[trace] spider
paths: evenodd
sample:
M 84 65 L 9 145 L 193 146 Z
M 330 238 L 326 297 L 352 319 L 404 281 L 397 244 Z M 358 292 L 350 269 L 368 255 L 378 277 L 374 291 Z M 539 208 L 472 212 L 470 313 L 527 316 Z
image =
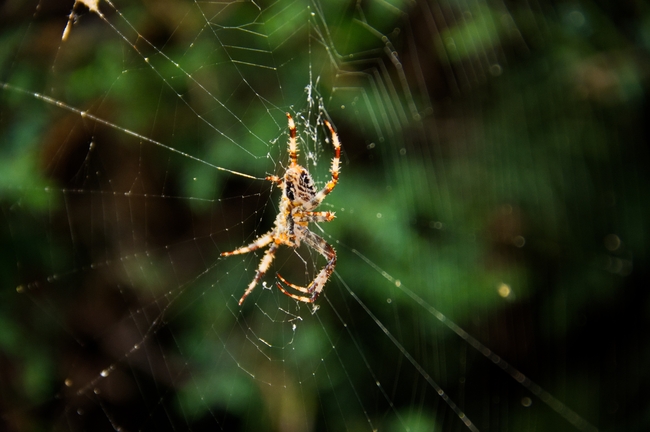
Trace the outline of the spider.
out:
M 323 121 L 331 133 L 331 139 L 335 152 L 330 169 L 331 179 L 322 189 L 318 191 L 310 173 L 297 162 L 298 149 L 295 122 L 290 114 L 286 113 L 288 121 L 289 135 L 288 149 L 290 164 L 283 177 L 269 176 L 265 178 L 282 188 L 282 194 L 273 229 L 255 239 L 252 243 L 229 252 L 223 252 L 220 256 L 227 256 L 243 254 L 265 247 L 270 244 L 260 262 L 255 275 L 239 301 L 240 306 L 253 290 L 268 270 L 280 245 L 296 248 L 303 242 L 327 259 L 327 263 L 307 287 L 299 286 L 288 282 L 277 272 L 277 276 L 283 284 L 305 295 L 299 295 L 289 292 L 280 282 L 276 282 L 277 287 L 286 295 L 296 300 L 307 303 L 314 303 L 334 270 L 337 259 L 335 249 L 321 237 L 309 230 L 308 223 L 329 222 L 335 218 L 335 213 L 328 211 L 314 211 L 338 183 L 341 146 L 338 136 L 328 121 Z

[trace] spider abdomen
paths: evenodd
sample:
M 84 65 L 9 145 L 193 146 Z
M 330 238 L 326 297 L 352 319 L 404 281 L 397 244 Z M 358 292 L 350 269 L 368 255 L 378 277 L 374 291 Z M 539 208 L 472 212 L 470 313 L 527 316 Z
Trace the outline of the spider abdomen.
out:
M 310 203 L 316 195 L 317 193 L 313 179 L 306 169 L 300 166 L 295 166 L 287 171 L 284 178 L 284 192 L 286 196 L 291 202 L 293 206 L 303 206 L 306 210 L 310 209 Z

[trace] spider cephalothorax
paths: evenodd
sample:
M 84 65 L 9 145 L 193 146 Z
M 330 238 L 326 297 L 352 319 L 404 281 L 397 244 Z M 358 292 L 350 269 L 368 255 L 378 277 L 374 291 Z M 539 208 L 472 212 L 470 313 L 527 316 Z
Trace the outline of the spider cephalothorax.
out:
M 284 245 L 296 248 L 303 242 L 327 259 L 327 264 L 306 288 L 288 282 L 277 273 L 278 278 L 289 287 L 306 295 L 299 295 L 288 292 L 279 281 L 276 286 L 287 296 L 303 302 L 312 303 L 317 299 L 336 266 L 336 251 L 321 237 L 309 230 L 309 223 L 328 222 L 334 219 L 334 212 L 327 211 L 319 212 L 313 211 L 335 187 L 338 182 L 341 147 L 338 136 L 328 121 L 323 121 L 331 133 L 331 139 L 335 152 L 330 170 L 332 179 L 320 190 L 317 189 L 309 172 L 297 163 L 297 153 L 296 127 L 291 115 L 287 112 L 288 125 L 290 133 L 288 149 L 290 164 L 283 177 L 269 176 L 265 178 L 275 183 L 283 190 L 278 212 L 273 229 L 260 237 L 248 245 L 229 252 L 223 252 L 221 256 L 244 254 L 270 245 L 260 262 L 255 276 L 239 301 L 240 306 L 256 286 L 268 270 L 280 245 Z

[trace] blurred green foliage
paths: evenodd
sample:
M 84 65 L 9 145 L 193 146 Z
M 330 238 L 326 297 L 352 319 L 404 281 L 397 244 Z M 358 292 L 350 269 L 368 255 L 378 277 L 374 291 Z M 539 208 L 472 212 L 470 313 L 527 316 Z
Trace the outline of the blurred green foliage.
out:
M 92 429 L 112 424 L 136 430 L 176 429 L 279 430 L 288 418 L 306 430 L 407 429 L 411 430 L 458 429 L 463 425 L 423 378 L 431 374 L 481 430 L 575 430 L 574 425 L 533 397 L 532 409 L 520 402 L 532 393 L 494 366 L 448 328 L 427 307 L 432 305 L 601 430 L 647 430 L 646 363 L 648 359 L 647 228 L 650 212 L 648 192 L 647 89 L 650 14 L 646 6 L 629 1 L 617 6 L 585 1 L 543 5 L 451 2 L 334 3 L 282 2 L 268 5 L 166 2 L 167 10 L 147 3 L 118 5 L 128 24 L 104 2 L 99 4 L 115 30 L 79 5 L 69 41 L 59 41 L 71 4 L 7 5 L 0 36 L 3 90 L 0 94 L 0 227 L 3 292 L 0 308 L 0 358 L 4 371 L 0 393 L 7 430 Z M 341 181 L 322 207 L 337 212 L 337 220 L 323 225 L 324 237 L 337 248 L 339 261 L 316 313 L 289 320 L 297 307 L 277 291 L 258 288 L 240 310 L 235 306 L 261 255 L 219 260 L 219 253 L 251 241 L 271 226 L 280 192 L 267 183 L 215 169 L 219 166 L 261 179 L 286 167 L 286 111 L 297 119 L 302 162 L 323 184 L 332 155 L 320 115 L 332 119 L 343 142 Z M 288 251 L 279 252 L 274 269 L 299 284 L 307 283 L 322 262 L 302 248 L 302 261 Z M 36 92 L 97 116 L 116 127 L 95 122 L 28 94 Z M 397 345 L 386 338 L 379 321 L 421 365 L 412 369 Z M 120 369 L 90 391 L 100 370 L 112 364 Z M 351 294 L 360 298 L 374 316 L 370 316 Z

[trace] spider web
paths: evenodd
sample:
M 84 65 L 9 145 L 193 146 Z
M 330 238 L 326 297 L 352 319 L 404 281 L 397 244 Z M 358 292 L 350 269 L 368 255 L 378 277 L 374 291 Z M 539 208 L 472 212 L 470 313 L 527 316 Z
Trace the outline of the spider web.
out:
M 596 29 L 608 34 L 632 21 L 642 36 L 642 19 L 620 14 L 611 19 L 593 4 L 510 6 L 500 2 L 110 2 L 6 2 L 2 16 L 2 57 L 0 197 L 4 297 L 0 311 L 3 426 L 8 430 L 553 430 L 644 429 L 647 397 L 643 397 L 647 295 L 643 290 L 647 212 L 640 107 L 644 100 L 644 64 L 625 37 L 599 40 Z M 219 254 L 249 243 L 271 228 L 281 193 L 264 177 L 282 174 L 288 165 L 286 111 L 296 119 L 301 162 L 321 187 L 327 182 L 333 152 L 324 119 L 336 126 L 343 148 L 340 182 L 318 209 L 337 212 L 335 221 L 309 227 L 337 249 L 338 264 L 315 307 L 295 302 L 275 288 L 276 272 L 305 287 L 324 264 L 324 258 L 309 248 L 280 248 L 270 271 L 241 307 L 236 304 L 255 272 L 263 251 L 221 259 Z

